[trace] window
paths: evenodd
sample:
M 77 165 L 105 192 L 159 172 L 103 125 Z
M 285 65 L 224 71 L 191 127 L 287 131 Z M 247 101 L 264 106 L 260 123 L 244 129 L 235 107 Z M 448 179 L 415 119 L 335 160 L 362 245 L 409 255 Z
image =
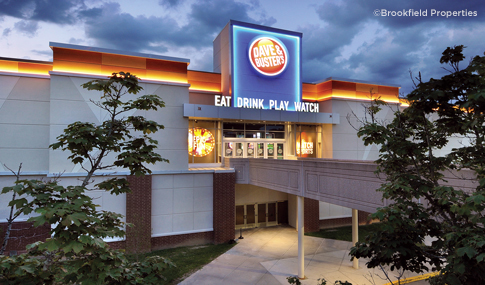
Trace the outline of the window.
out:
M 292 149 L 292 154 L 298 157 L 302 157 L 315 158 L 321 157 L 321 137 L 322 135 L 320 126 L 310 125 L 292 125 L 289 127 L 290 141 L 290 146 Z
M 213 121 L 189 120 L 188 141 L 188 154 L 189 163 L 221 163 L 220 146 L 221 145 L 220 138 L 220 122 Z
M 259 139 L 285 139 L 285 124 L 274 124 L 252 123 L 245 123 L 223 122 L 223 134 L 224 138 L 236 138 Z

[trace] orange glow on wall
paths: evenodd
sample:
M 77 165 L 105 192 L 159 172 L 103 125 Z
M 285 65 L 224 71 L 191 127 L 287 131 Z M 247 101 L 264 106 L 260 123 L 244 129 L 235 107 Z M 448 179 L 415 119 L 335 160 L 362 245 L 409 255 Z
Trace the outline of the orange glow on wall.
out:
M 190 155 L 197 157 L 202 157 L 206 156 L 212 152 L 214 148 L 215 144 L 215 139 L 212 133 L 208 130 L 204 128 L 192 128 L 194 129 L 189 129 L 188 142 L 189 147 L 188 151 Z
M 217 73 L 203 72 L 199 71 L 195 71 L 187 70 L 187 79 L 189 84 L 191 84 L 189 90 L 194 91 L 202 91 L 220 93 L 221 91 L 221 74 Z
M 39 75 L 49 75 L 49 71 L 52 70 L 52 64 L 46 63 L 22 62 L 24 61 L 6 60 L 0 60 L 0 71 L 17 73 L 21 73 Z
M 325 101 L 334 98 L 357 100 L 366 101 L 370 101 L 370 93 L 374 94 L 374 98 L 380 97 L 380 99 L 388 103 L 401 103 L 402 106 L 410 106 L 406 103 L 398 98 L 399 91 L 399 87 L 385 86 L 372 84 L 348 82 L 331 80 L 316 84 L 303 83 L 302 94 L 302 99 L 306 101 Z
M 337 91 L 339 92 L 332 92 L 332 94 L 326 95 L 318 98 L 318 101 L 323 101 L 328 100 L 333 98 L 346 99 L 359 100 L 364 101 L 368 101 L 372 100 L 368 96 L 360 95 L 361 94 L 352 95 L 346 94 L 343 92 Z M 380 99 L 388 103 L 394 104 L 398 104 L 399 103 L 403 105 L 401 106 L 410 106 L 404 101 L 395 97 L 382 95 Z M 377 94 L 376 95 L 375 99 L 376 98 L 381 95 Z
M 179 83 L 184 83 L 184 84 L 188 83 L 186 74 L 180 73 L 173 73 L 161 71 L 151 70 L 146 70 L 146 78 L 144 78 L 140 76 L 140 78 L 150 80 L 161 81 L 165 81 Z
M 0 60 L 0 69 L 1 71 L 12 72 L 18 72 L 18 62 L 16 62 Z
M 142 80 L 148 80 L 168 82 L 187 84 L 186 76 L 180 74 L 158 71 L 148 70 L 144 70 L 119 66 L 105 66 L 93 64 L 76 62 L 76 63 L 60 61 L 55 62 L 53 71 L 72 73 L 93 75 L 102 76 L 111 76 L 112 73 L 121 71 L 128 72 L 134 74 Z
M 160 59 L 156 59 L 105 53 L 101 52 L 76 50 L 74 49 L 53 47 L 54 55 L 53 70 L 59 72 L 103 76 L 111 76 L 112 73 L 121 71 L 133 73 L 142 80 L 187 84 L 187 63 Z

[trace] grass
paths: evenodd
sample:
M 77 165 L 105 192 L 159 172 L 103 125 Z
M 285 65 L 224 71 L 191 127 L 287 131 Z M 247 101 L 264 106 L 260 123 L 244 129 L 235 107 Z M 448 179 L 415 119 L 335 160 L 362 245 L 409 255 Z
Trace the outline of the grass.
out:
M 219 245 L 207 245 L 187 247 L 183 247 L 161 250 L 151 252 L 143 255 L 147 257 L 156 255 L 165 257 L 170 259 L 176 266 L 165 270 L 163 276 L 168 279 L 163 284 L 177 284 L 194 272 L 201 268 L 234 246 L 236 244 L 221 244 Z
M 306 235 L 311 236 L 323 238 L 339 240 L 346 241 L 352 241 L 352 226 L 346 226 L 342 227 L 328 229 L 323 229 L 317 232 L 306 233 Z M 359 242 L 363 242 L 366 236 L 371 233 L 379 230 L 383 226 L 379 223 L 375 223 L 369 225 L 359 226 Z

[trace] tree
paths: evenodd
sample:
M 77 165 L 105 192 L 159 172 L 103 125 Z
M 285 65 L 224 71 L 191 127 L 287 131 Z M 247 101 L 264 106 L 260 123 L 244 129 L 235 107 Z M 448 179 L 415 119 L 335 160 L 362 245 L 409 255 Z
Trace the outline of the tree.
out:
M 386 176 L 386 182 L 379 187 L 384 199 L 391 201 L 390 205 L 379 209 L 371 216 L 383 222 L 384 229 L 367 237 L 365 243 L 359 243 L 351 249 L 351 255 L 356 258 L 369 258 L 368 267 L 372 268 L 384 265 L 419 273 L 429 269 L 439 271 L 438 275 L 430 280 L 433 284 L 485 284 L 485 278 L 485 96 L 485 56 L 475 56 L 466 68 L 460 70 L 459 63 L 464 60 L 462 45 L 444 50 L 440 63 L 449 65 L 449 74 L 439 79 L 431 79 L 427 82 L 421 82 L 421 75 L 417 79 L 416 88 L 407 96 L 410 106 L 402 111 L 397 111 L 393 120 L 386 123 L 371 121 L 361 127 L 358 132 L 366 145 L 373 144 L 381 145 L 377 172 Z M 465 182 L 474 185 L 472 189 L 463 187 L 451 187 L 446 175 Z M 446 154 L 439 154 L 453 143 L 455 147 Z M 434 241 L 429 245 L 423 244 L 426 236 Z M 471 177 L 466 177 L 465 172 L 472 173 Z M 376 113 L 380 108 L 369 110 Z
M 126 112 L 133 110 L 157 110 L 165 105 L 157 95 L 142 95 L 133 100 L 123 100 L 123 95 L 139 93 L 142 89 L 138 84 L 137 77 L 128 73 L 115 73 L 107 80 L 94 80 L 81 85 L 85 88 L 102 92 L 101 102 L 91 102 L 108 112 L 110 118 L 98 125 L 87 122 L 77 122 L 70 124 L 50 147 L 71 152 L 69 159 L 76 164 L 80 164 L 87 174 L 81 185 L 64 187 L 58 184 L 58 178 L 48 182 L 32 180 L 18 180 L 15 186 L 3 188 L 2 193 L 14 192 L 17 196 L 9 204 L 17 209 L 15 214 L 30 214 L 34 211 L 36 215 L 28 220 L 38 226 L 47 223 L 53 225 L 51 230 L 52 238 L 28 246 L 29 253 L 13 257 L 0 256 L 0 281 L 12 284 L 53 284 L 57 283 L 110 284 L 159 284 L 162 270 L 172 263 L 161 257 L 151 257 L 141 262 L 130 263 L 122 251 L 111 249 L 102 239 L 109 237 L 124 237 L 125 233 L 121 215 L 112 212 L 98 211 L 91 198 L 85 194 L 87 187 L 96 171 L 117 167 L 129 169 L 132 175 L 144 175 L 152 172 L 144 164 L 169 161 L 154 152 L 158 142 L 147 135 L 164 128 L 162 125 L 139 116 L 124 116 Z M 93 187 L 117 194 L 130 192 L 128 181 L 123 178 L 111 178 L 97 183 Z M 111 163 L 105 161 L 109 153 L 115 153 L 115 160 Z

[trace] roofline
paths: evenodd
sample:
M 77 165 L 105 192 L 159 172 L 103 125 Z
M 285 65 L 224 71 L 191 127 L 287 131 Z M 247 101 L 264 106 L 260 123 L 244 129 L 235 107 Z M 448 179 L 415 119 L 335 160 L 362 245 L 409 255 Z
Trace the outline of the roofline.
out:
M 199 72 L 203 73 L 207 73 L 212 74 L 221 75 L 221 73 L 219 72 L 205 71 L 201 70 L 187 69 L 187 71 Z
M 303 83 L 316 85 L 327 81 L 340 81 L 354 83 L 359 83 L 375 85 L 384 86 L 401 88 L 401 85 L 393 84 L 387 84 L 372 81 L 368 81 L 351 79 L 336 77 L 328 77 L 328 78 L 318 81 L 314 82 L 306 83 L 308 82 L 303 82 Z
M 150 54 L 134 52 L 125 51 L 112 49 L 101 48 L 97 47 L 93 47 L 78 45 L 68 44 L 53 42 L 49 42 L 49 46 L 52 48 L 61 48 L 78 50 L 94 52 L 98 52 L 111 54 L 138 57 L 155 59 L 162 60 L 178 62 L 183 62 L 189 64 L 191 59 L 173 57 L 165 56 Z
M 36 60 L 22 59 L 16 58 L 0 57 L 0 60 L 10 61 L 23 62 L 29 63 L 42 64 L 51 65 L 54 63 L 51 61 L 42 61 Z

